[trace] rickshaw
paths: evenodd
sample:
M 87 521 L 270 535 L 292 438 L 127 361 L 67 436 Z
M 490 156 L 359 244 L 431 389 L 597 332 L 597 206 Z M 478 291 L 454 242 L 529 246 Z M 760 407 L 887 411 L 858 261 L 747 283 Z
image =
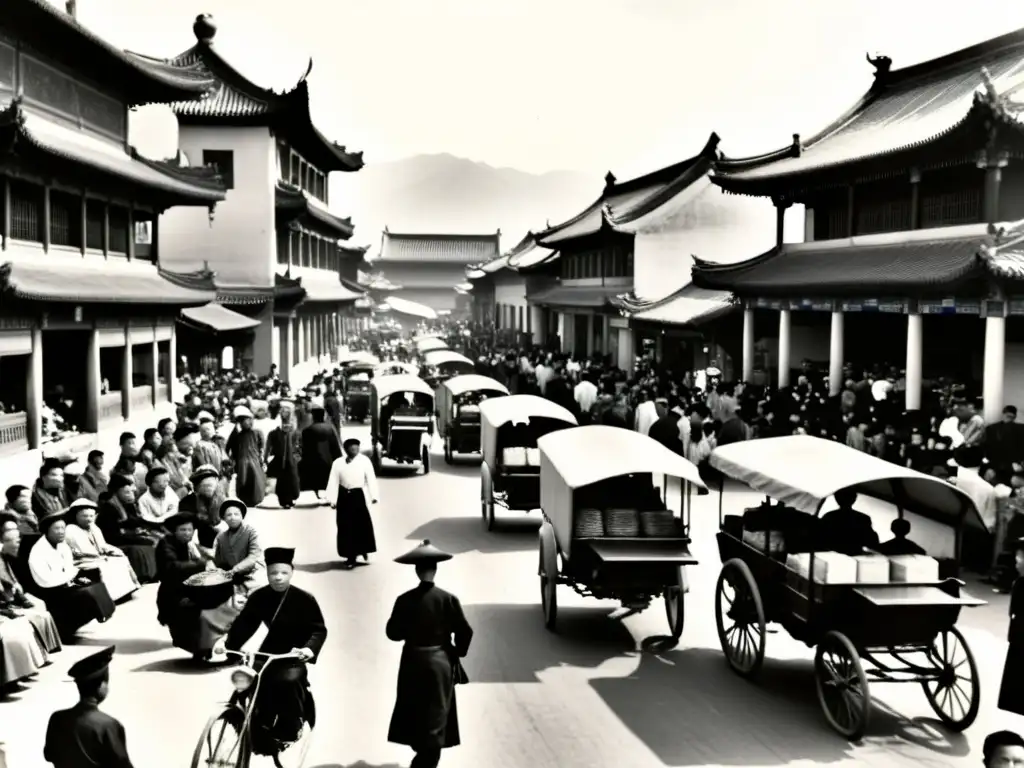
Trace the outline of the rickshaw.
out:
M 415 376 L 419 376 L 419 370 L 418 366 L 409 363 L 392 360 L 387 362 L 381 363 L 375 368 L 374 376 L 398 375 L 407 374 Z
M 533 395 L 511 395 L 507 397 L 489 399 L 480 404 L 480 450 L 482 454 L 481 475 L 481 514 L 486 529 L 491 532 L 496 527 L 495 507 L 528 512 L 540 508 L 540 460 L 537 442 L 540 437 L 555 431 L 577 426 L 577 419 L 569 410 L 547 399 Z
M 501 383 L 491 378 L 475 374 L 454 376 L 441 383 L 435 391 L 435 404 L 438 432 L 443 441 L 445 463 L 451 464 L 455 453 L 468 454 L 480 452 L 481 417 L 480 406 L 489 398 L 508 396 L 510 391 Z
M 432 337 L 426 337 L 415 342 L 415 346 L 417 351 L 421 356 L 429 352 L 437 350 L 445 350 L 449 349 L 448 345 L 443 339 Z
M 345 411 L 347 420 L 364 422 L 369 413 L 369 408 L 371 381 L 376 375 L 376 366 L 363 362 L 356 362 L 345 367 L 342 372 Z
M 460 354 L 448 349 L 438 349 L 422 355 L 424 366 L 436 370 L 436 379 L 444 379 L 453 376 L 470 374 L 475 373 L 475 367 L 472 361 Z
M 815 648 L 814 667 L 818 700 L 830 727 L 853 741 L 864 735 L 872 708 L 868 681 L 919 683 L 929 704 L 947 729 L 960 732 L 975 722 L 980 706 L 979 674 L 974 658 L 956 623 L 961 609 L 985 604 L 961 592 L 965 583 L 956 578 L 963 525 L 983 526 L 973 502 L 964 492 L 944 481 L 820 438 L 800 435 L 743 442 L 717 448 L 710 457 L 711 466 L 733 479 L 769 497 L 763 506 L 723 517 L 720 496 L 718 546 L 723 565 L 716 587 L 716 624 L 727 664 L 741 676 L 754 679 L 763 667 L 767 626 L 776 623 L 795 639 Z M 894 506 L 898 517 L 911 523 L 912 545 L 933 555 L 844 554 L 817 550 L 828 521 L 820 516 L 827 501 L 838 493 L 849 492 Z
M 402 464 L 422 463 L 424 475 L 430 472 L 430 442 L 433 431 L 433 390 L 420 378 L 406 374 L 377 377 L 372 380 L 370 401 L 372 461 L 375 470 L 379 471 L 383 457 Z
M 615 618 L 622 619 L 645 610 L 659 596 L 663 597 L 671 638 L 677 642 L 685 624 L 684 595 L 689 590 L 684 568 L 698 563 L 689 550 L 690 487 L 705 488 L 696 466 L 651 438 L 631 430 L 602 425 L 592 425 L 552 432 L 537 440 L 540 453 L 540 497 L 543 521 L 539 531 L 539 568 L 541 601 L 546 628 L 556 631 L 558 585 L 568 585 L 580 596 L 619 600 L 625 612 Z M 676 516 L 666 504 L 669 476 L 680 478 L 680 516 Z M 654 473 L 664 477 L 661 490 L 654 485 Z

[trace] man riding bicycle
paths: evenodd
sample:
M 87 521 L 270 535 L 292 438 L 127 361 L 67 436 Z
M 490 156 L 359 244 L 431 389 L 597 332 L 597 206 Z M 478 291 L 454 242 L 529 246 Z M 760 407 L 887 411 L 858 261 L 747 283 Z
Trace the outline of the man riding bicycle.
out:
M 286 745 L 299 740 L 306 718 L 306 703 L 308 692 L 307 663 L 315 663 L 327 637 L 327 630 L 321 610 L 313 594 L 292 585 L 294 549 L 269 548 L 264 551 L 269 585 L 252 592 L 225 639 L 219 642 L 215 652 L 238 651 L 255 633 L 261 624 L 266 624 L 268 632 L 258 651 L 269 654 L 295 653 L 296 659 L 272 661 L 262 675 L 256 695 L 254 723 L 254 734 L 268 731 L 272 740 Z M 256 743 L 256 752 L 263 752 Z

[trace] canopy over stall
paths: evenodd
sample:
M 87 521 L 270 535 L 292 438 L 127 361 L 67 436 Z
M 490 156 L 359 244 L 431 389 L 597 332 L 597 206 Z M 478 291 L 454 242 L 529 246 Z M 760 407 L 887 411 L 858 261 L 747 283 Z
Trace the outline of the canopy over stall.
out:
M 448 349 L 438 349 L 433 351 L 425 353 L 423 356 L 425 363 L 432 366 L 438 366 L 453 363 L 462 363 L 471 366 L 474 364 L 470 360 L 463 355 Z
M 216 333 L 225 333 L 252 329 L 260 326 L 260 321 L 253 319 L 227 308 L 216 302 L 212 302 L 203 306 L 183 309 L 181 313 L 182 320 L 190 325 Z

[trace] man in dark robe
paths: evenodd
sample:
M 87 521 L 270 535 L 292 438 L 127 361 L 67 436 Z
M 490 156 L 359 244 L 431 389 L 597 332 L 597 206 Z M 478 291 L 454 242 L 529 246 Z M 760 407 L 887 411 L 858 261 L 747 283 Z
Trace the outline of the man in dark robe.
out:
M 324 379 L 327 389 L 324 395 L 324 407 L 330 424 L 332 424 L 340 436 L 343 425 L 344 404 L 342 400 L 338 395 L 333 377 Z
M 239 406 L 233 411 L 237 426 L 228 438 L 227 447 L 227 454 L 234 464 L 235 474 L 235 496 L 250 508 L 255 507 L 262 503 L 266 494 L 266 477 L 264 465 L 265 453 L 265 441 L 262 433 L 254 428 L 254 418 L 252 413 L 246 406 Z
M 32 491 L 31 509 L 39 519 L 51 514 L 67 509 L 69 502 L 64 485 L 63 467 L 59 459 L 49 458 L 44 460 L 39 472 L 39 476 Z
M 262 753 L 272 752 L 275 745 L 265 742 L 292 743 L 300 737 L 306 716 L 306 702 L 309 695 L 306 663 L 316 663 L 327 636 L 327 630 L 319 604 L 313 594 L 292 585 L 294 549 L 267 548 L 264 553 L 267 569 L 268 585 L 252 593 L 227 635 L 214 650 L 215 657 L 229 650 L 238 652 L 262 624 L 267 627 L 267 634 L 259 649 L 260 653 L 275 654 L 294 652 L 297 658 L 275 661 L 263 672 L 256 703 L 257 734 L 253 748 Z M 261 726 L 264 730 L 270 723 L 274 724 L 268 741 L 258 734 Z
M 302 490 L 314 491 L 318 500 L 328 484 L 332 463 L 342 455 L 342 449 L 338 433 L 334 426 L 327 422 L 324 404 L 318 400 L 313 403 L 311 410 L 313 422 L 301 432 L 301 456 L 299 470 Z
M 459 660 L 467 655 L 473 634 L 457 597 L 434 585 L 437 564 L 453 557 L 424 540 L 419 547 L 394 560 L 399 563 L 415 565 L 419 586 L 397 597 L 385 634 L 390 640 L 404 643 L 398 676 L 396 700 L 389 728 L 388 741 L 409 746 L 417 753 L 409 768 L 437 768 L 442 749 L 460 745 L 455 685 L 469 682 Z
M 984 768 L 1006 768 L 1010 766 L 1020 766 L 1024 760 L 1024 739 L 1016 732 L 1003 730 L 991 733 L 984 739 L 982 754 Z
M 1015 546 L 1015 568 L 1017 576 L 1013 584 L 1009 604 L 1008 645 L 998 697 L 998 709 L 1018 715 L 1024 715 L 1024 688 L 1021 681 L 1024 680 L 1024 539 L 1018 539 Z
M 300 495 L 301 489 L 299 470 L 301 455 L 301 434 L 297 431 L 294 415 L 294 404 L 289 400 L 282 400 L 279 408 L 280 424 L 268 434 L 266 450 L 268 476 L 275 479 L 275 492 L 280 506 L 286 509 L 292 508 Z
M 200 608 L 187 598 L 184 582 L 188 577 L 205 570 L 212 560 L 205 556 L 193 541 L 195 529 L 195 517 L 187 513 L 180 513 L 169 518 L 165 523 L 168 533 L 159 543 L 156 552 L 158 574 L 160 582 L 156 599 L 158 622 L 169 629 L 173 645 L 197 657 L 204 655 L 198 645 Z
M 864 554 L 865 548 L 876 549 L 879 545 L 879 538 L 873 527 L 871 517 L 852 508 L 858 498 L 857 493 L 845 488 L 833 494 L 838 508 L 827 513 L 822 517 L 818 529 L 819 551 L 833 551 L 852 556 Z
M 111 646 L 74 664 L 69 671 L 78 688 L 80 700 L 74 707 L 53 713 L 48 722 L 43 753 L 44 758 L 56 768 L 134 768 L 127 752 L 125 730 L 118 720 L 100 711 L 99 706 L 107 696 L 109 689 L 109 665 L 116 649 Z
M 678 455 L 683 455 L 683 446 L 680 436 L 679 423 L 681 414 L 673 410 L 669 410 L 667 398 L 657 398 L 655 402 L 659 418 L 651 425 L 647 435 Z

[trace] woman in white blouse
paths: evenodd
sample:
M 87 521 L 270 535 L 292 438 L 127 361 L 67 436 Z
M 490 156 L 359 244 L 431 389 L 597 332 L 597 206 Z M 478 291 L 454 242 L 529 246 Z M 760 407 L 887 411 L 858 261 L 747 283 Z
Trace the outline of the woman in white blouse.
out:
M 28 569 L 33 584 L 25 586 L 42 598 L 58 627 L 62 640 L 69 641 L 81 627 L 93 620 L 103 622 L 113 615 L 115 606 L 105 586 L 100 582 L 94 582 L 80 572 L 74 561 L 73 553 L 66 541 L 66 524 L 64 511 L 45 516 L 40 522 L 41 538 L 33 545 L 28 557 Z
M 134 593 L 139 587 L 139 581 L 127 558 L 121 550 L 107 543 L 101 530 L 96 524 L 97 506 L 94 502 L 84 499 L 78 499 L 69 506 L 68 519 L 73 521 L 67 525 L 65 540 L 72 552 L 76 566 L 83 570 L 99 570 L 100 578 L 115 603 Z
M 343 445 L 345 456 L 334 461 L 331 467 L 326 493 L 329 502 L 336 510 L 337 538 L 336 543 L 338 555 L 344 559 L 344 568 L 350 569 L 356 566 L 358 556 L 368 562 L 368 554 L 376 552 L 375 534 L 369 510 L 370 504 L 376 504 L 379 499 L 379 489 L 373 466 L 369 459 L 360 453 L 360 441 L 351 438 L 344 441 Z
M 148 470 L 146 477 L 147 490 L 136 500 L 139 516 L 147 523 L 162 528 L 165 522 L 178 513 L 179 503 L 179 496 L 169 488 L 171 478 L 168 470 L 160 465 Z

